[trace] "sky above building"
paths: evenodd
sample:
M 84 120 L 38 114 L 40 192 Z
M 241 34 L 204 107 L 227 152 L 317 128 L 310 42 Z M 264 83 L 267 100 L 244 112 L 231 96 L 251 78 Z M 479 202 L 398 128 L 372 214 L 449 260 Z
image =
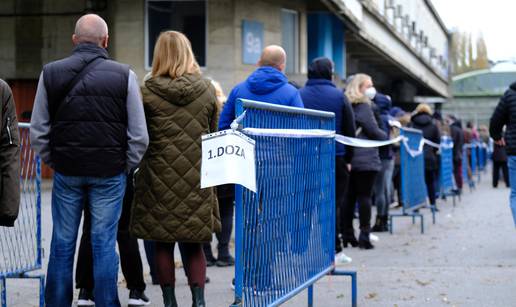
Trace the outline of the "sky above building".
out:
M 444 22 L 449 29 L 458 28 L 460 31 L 469 32 L 475 37 L 481 32 L 484 37 L 487 46 L 489 59 L 494 61 L 509 60 L 516 60 L 516 38 L 513 37 L 512 30 L 516 24 L 516 1 L 512 0 L 492 0 L 488 1 L 478 0 L 431 0 L 436 9 Z

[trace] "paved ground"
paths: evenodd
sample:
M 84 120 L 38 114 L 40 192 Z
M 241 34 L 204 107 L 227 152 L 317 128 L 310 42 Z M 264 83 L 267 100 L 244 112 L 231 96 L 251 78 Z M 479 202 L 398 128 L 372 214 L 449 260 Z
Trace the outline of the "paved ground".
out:
M 364 251 L 349 248 L 345 251 L 353 258 L 353 262 L 342 268 L 358 270 L 359 283 L 359 306 L 516 306 L 516 234 L 508 206 L 508 188 L 491 189 L 485 174 L 484 181 L 471 193 L 467 191 L 456 208 L 452 208 L 451 201 L 439 203 L 441 209 L 436 225 L 431 225 L 430 214 L 426 213 L 426 234 L 420 235 L 418 226 L 405 219 L 395 220 L 395 235 L 379 234 L 380 240 L 373 251 Z M 344 277 L 328 277 L 318 282 L 315 288 L 316 306 L 350 306 L 349 278 Z M 233 269 L 209 268 L 208 274 L 212 281 L 206 288 L 207 306 L 220 307 L 228 306 L 232 301 L 232 292 L 229 286 Z M 9 281 L 9 306 L 37 306 L 37 284 L 29 281 Z M 47 190 L 43 196 L 43 239 L 46 252 L 49 244 L 51 228 L 50 209 L 50 194 Z M 178 270 L 177 294 L 180 306 L 190 306 L 190 294 L 182 270 Z M 159 286 L 149 286 L 147 292 L 153 301 L 152 306 L 161 306 Z M 302 294 L 284 306 L 305 306 L 306 294 Z M 123 305 L 127 300 L 128 291 L 123 288 L 123 280 L 120 284 L 120 295 Z M 147 265 L 146 280 L 150 281 Z

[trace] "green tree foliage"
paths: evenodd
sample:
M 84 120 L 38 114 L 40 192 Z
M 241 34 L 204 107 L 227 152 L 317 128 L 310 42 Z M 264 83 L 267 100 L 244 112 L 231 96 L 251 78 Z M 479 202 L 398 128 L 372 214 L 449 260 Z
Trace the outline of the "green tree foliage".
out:
M 478 36 L 474 46 L 472 40 L 472 36 L 470 33 L 462 32 L 457 30 L 457 31 L 452 32 L 451 39 L 451 46 L 450 50 L 453 74 L 456 75 L 475 70 L 488 68 L 489 64 L 487 48 L 485 41 L 481 33 Z

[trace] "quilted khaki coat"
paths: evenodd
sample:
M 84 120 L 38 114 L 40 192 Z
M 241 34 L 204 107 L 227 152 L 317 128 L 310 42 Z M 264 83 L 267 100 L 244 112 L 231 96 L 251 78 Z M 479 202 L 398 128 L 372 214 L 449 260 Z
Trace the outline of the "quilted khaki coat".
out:
M 220 231 L 220 219 L 217 199 L 214 188 L 200 189 L 201 147 L 201 135 L 217 131 L 218 113 L 217 100 L 214 89 L 209 80 L 203 79 L 197 75 L 188 74 L 176 79 L 165 77 L 151 77 L 145 80 L 142 92 L 150 142 L 146 153 L 135 176 L 135 191 L 130 228 L 133 235 L 143 239 L 165 242 L 207 242 L 211 240 L 213 232 Z

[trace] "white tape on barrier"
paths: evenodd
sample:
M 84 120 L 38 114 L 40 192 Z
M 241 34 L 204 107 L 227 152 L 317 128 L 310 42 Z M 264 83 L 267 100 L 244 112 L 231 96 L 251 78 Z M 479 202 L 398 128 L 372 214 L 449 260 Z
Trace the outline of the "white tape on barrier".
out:
M 276 129 L 254 128 L 245 128 L 241 130 L 244 134 L 257 136 L 280 137 L 303 138 L 332 138 L 336 136 L 335 131 L 315 129 Z
M 335 137 L 336 141 L 342 144 L 355 147 L 371 148 L 385 146 L 385 145 L 389 145 L 400 142 L 403 138 L 404 137 L 399 136 L 393 139 L 382 141 L 369 140 L 349 137 L 336 134 Z

